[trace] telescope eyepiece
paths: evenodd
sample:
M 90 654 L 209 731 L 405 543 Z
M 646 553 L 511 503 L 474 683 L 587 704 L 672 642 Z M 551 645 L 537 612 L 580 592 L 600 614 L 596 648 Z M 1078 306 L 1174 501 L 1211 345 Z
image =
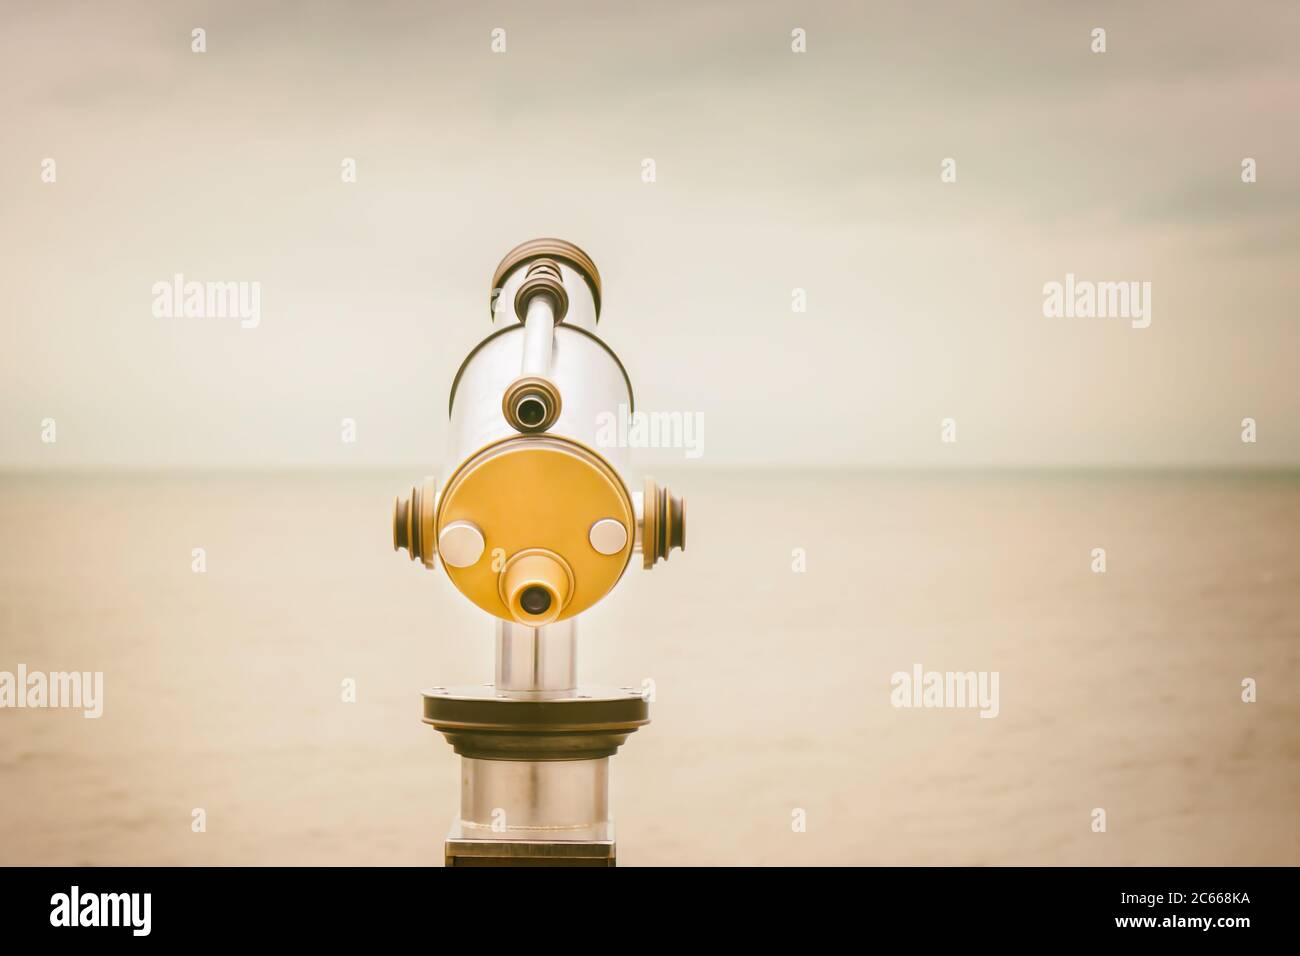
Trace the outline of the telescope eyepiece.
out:
M 502 406 L 503 415 L 512 428 L 524 434 L 533 434 L 547 431 L 558 419 L 562 405 L 560 393 L 552 381 L 540 376 L 522 376 L 510 384 L 503 395 Z
M 552 602 L 550 593 L 545 588 L 534 585 L 525 589 L 520 598 L 520 605 L 524 611 L 531 615 L 542 615 L 549 609 Z
M 534 548 L 519 552 L 508 561 L 499 577 L 499 586 L 501 597 L 514 621 L 527 626 L 538 627 L 550 624 L 558 618 L 570 601 L 575 587 L 573 572 L 566 562 L 557 554 L 541 549 Z
M 519 401 L 516 410 L 517 415 L 521 423 L 531 428 L 538 427 L 546 417 L 546 406 L 541 398 L 530 394 Z

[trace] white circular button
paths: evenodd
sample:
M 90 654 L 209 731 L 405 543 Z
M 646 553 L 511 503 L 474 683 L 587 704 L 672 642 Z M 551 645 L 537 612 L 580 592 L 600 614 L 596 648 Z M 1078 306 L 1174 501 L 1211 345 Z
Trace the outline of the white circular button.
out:
M 468 521 L 453 521 L 444 527 L 439 536 L 438 549 L 444 563 L 454 568 L 462 568 L 474 565 L 482 556 L 485 546 L 485 539 L 476 525 Z
M 623 551 L 627 541 L 627 531 L 624 525 L 616 519 L 605 518 L 597 521 L 593 524 L 589 532 L 589 540 L 593 548 L 598 552 L 605 555 L 613 555 Z

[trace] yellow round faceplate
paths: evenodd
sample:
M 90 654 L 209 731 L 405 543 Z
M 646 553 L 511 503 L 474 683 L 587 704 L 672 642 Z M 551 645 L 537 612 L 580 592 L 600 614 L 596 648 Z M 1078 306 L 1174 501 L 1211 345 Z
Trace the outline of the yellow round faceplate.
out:
M 500 578 L 507 561 L 523 550 L 542 549 L 559 555 L 572 571 L 574 588 L 557 620 L 568 619 L 592 606 L 614 587 L 630 561 L 635 533 L 635 519 L 631 499 L 621 478 L 602 457 L 580 444 L 553 436 L 518 436 L 488 446 L 464 462 L 450 478 L 438 503 L 437 532 L 453 521 L 470 521 L 480 529 L 485 541 L 484 553 L 474 565 L 459 568 L 443 565 L 456 587 L 480 608 L 504 620 L 516 620 L 501 597 Z M 591 526 L 602 518 L 617 518 L 629 531 L 624 550 L 608 556 L 595 551 L 588 538 Z

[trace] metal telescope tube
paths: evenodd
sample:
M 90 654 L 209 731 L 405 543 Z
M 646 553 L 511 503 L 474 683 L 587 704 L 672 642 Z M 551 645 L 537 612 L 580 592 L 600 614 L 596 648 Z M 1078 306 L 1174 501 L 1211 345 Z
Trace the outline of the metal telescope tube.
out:
M 635 689 L 579 686 L 576 659 L 576 617 L 610 593 L 638 553 L 646 570 L 685 544 L 683 503 L 648 477 L 633 483 L 628 449 L 600 439 L 635 408 L 631 381 L 620 359 L 596 332 L 602 292 L 599 274 L 587 253 L 561 239 L 537 239 L 514 248 L 499 264 L 492 280 L 492 330 L 468 355 L 451 384 L 447 457 L 438 478 L 429 477 L 394 506 L 393 543 L 432 569 L 440 563 L 452 582 L 468 599 L 496 619 L 494 680 L 491 684 L 434 688 L 424 693 L 424 720 L 442 733 L 462 758 L 461 810 L 445 845 L 448 865 L 522 864 L 613 865 L 615 857 L 609 790 L 609 759 L 633 731 L 649 722 L 648 704 Z

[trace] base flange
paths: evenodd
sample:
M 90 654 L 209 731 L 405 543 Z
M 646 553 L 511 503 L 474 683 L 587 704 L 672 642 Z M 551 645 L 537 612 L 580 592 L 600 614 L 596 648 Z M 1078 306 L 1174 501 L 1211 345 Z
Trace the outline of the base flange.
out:
M 439 688 L 423 691 L 424 711 L 423 721 L 442 733 L 460 756 L 478 759 L 527 761 L 584 760 L 612 756 L 631 733 L 649 722 L 649 705 L 639 690 L 583 687 L 561 696 L 497 691 L 493 684 L 464 687 Z
M 605 839 L 575 841 L 553 840 L 493 840 L 467 836 L 459 820 L 452 825 L 445 844 L 445 866 L 451 867 L 616 867 L 616 846 L 612 824 L 605 824 Z

